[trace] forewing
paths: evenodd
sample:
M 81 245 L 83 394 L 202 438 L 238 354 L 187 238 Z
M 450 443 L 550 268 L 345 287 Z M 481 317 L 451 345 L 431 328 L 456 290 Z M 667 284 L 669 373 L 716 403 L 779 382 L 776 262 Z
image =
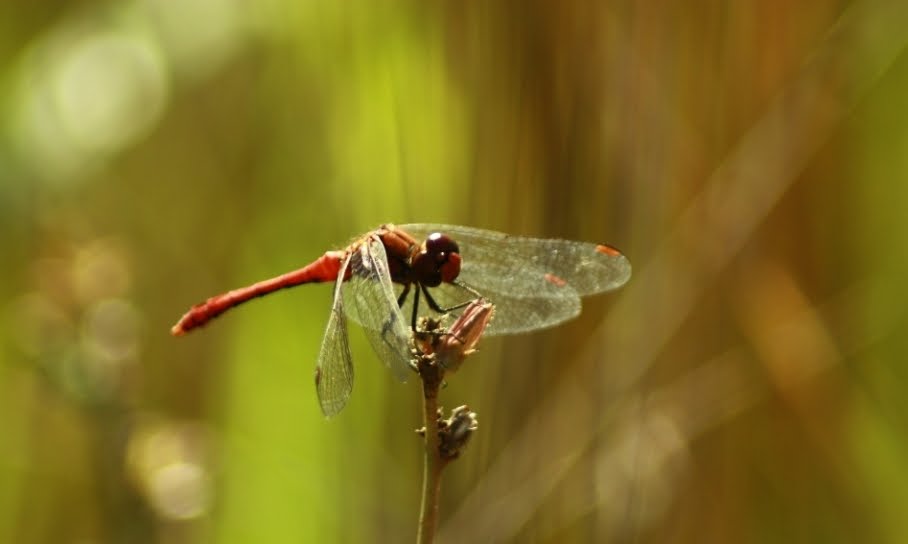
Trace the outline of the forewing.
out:
M 398 226 L 420 240 L 434 232 L 445 233 L 458 243 L 462 260 L 461 274 L 457 280 L 473 288 L 496 304 L 496 311 L 485 335 L 520 333 L 550 327 L 576 316 L 581 309 L 580 296 L 608 291 L 621 286 L 630 278 L 631 268 L 628 260 L 614 249 L 592 243 L 514 236 L 503 233 L 461 226 L 434 224 L 415 224 Z M 432 292 L 441 291 L 439 305 L 450 307 L 449 298 L 462 295 L 454 286 L 442 286 Z
M 343 299 L 341 292 L 344 277 L 350 261 L 349 256 L 341 266 L 335 286 L 331 311 L 319 354 L 316 371 L 316 382 L 317 394 L 321 409 L 325 416 L 332 417 L 341 411 L 347 403 L 353 388 L 354 373 L 349 345 Z
M 433 224 L 410 224 L 397 226 L 421 241 L 432 232 L 443 232 L 458 243 L 463 264 L 460 279 L 480 289 L 501 275 L 504 280 L 497 285 L 506 292 L 521 295 L 540 289 L 539 275 L 560 279 L 580 296 L 584 296 L 616 289 L 628 281 L 631 274 L 631 267 L 627 258 L 612 248 L 592 243 L 552 239 L 545 239 L 516 236 L 493 231 L 453 225 Z
M 408 324 L 398 306 L 394 288 L 391 281 L 385 249 L 380 240 L 376 236 L 371 236 L 355 250 L 350 261 L 350 276 L 342 288 L 347 313 L 353 320 L 361 325 L 373 349 L 379 357 L 402 382 L 410 376 L 410 352 Z

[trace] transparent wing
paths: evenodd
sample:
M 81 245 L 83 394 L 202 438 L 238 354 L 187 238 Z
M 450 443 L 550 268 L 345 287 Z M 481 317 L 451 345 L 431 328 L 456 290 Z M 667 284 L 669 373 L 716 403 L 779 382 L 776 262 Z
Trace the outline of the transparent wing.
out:
M 410 224 L 397 226 L 421 241 L 432 232 L 444 232 L 458 243 L 463 263 L 458 280 L 474 288 L 492 301 L 496 307 L 495 315 L 485 334 L 510 334 L 550 327 L 577 315 L 580 310 L 579 297 L 616 289 L 630 279 L 631 267 L 627 259 L 617 251 L 606 246 L 591 243 L 552 239 L 532 238 L 461 226 L 437 224 Z M 451 291 L 453 286 L 443 286 L 432 291 Z M 438 296 L 444 299 L 448 293 Z
M 408 224 L 397 227 L 421 240 L 434 231 L 447 234 L 459 244 L 465 269 L 461 273 L 464 280 L 480 288 L 485 282 L 494 280 L 494 275 L 505 273 L 508 293 L 525 294 L 539 288 L 538 272 L 554 275 L 570 285 L 577 294 L 584 296 L 612 290 L 622 286 L 631 276 L 631 265 L 625 257 L 615 250 L 598 244 L 565 240 L 522 237 L 498 232 L 461 226 L 437 224 Z
M 394 288 L 391 281 L 385 249 L 379 238 L 371 235 L 352 253 L 350 261 L 350 278 L 343 284 L 342 291 L 348 316 L 361 325 L 373 349 L 379 357 L 401 381 L 406 381 L 411 372 L 410 363 L 409 326 L 398 306 Z
M 331 417 L 339 413 L 347 403 L 352 391 L 354 374 L 349 344 L 343 300 L 341 292 L 344 277 L 351 259 L 349 255 L 341 265 L 335 286 L 332 307 L 320 350 L 316 370 L 316 382 L 317 396 L 324 416 Z
M 484 335 L 517 334 L 554 326 L 579 314 L 581 307 L 580 297 L 568 286 L 558 286 L 544 280 L 540 271 L 539 276 L 543 280 L 535 293 L 521 296 L 509 293 L 493 282 L 487 282 L 482 288 L 470 285 L 496 305 L 496 310 L 490 323 L 485 330 Z M 428 289 L 433 298 L 443 308 L 451 308 L 476 298 L 475 294 L 460 286 L 451 283 Z M 413 299 L 412 293 L 402 310 L 405 315 L 411 315 Z M 425 315 L 429 310 L 425 301 L 420 300 L 420 314 Z M 459 315 L 461 311 L 454 311 L 450 323 Z

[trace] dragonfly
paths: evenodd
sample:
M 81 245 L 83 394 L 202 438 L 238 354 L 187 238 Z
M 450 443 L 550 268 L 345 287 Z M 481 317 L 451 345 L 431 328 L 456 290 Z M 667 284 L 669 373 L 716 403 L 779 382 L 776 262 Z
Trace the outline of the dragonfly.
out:
M 494 316 L 484 331 L 485 336 L 525 333 L 551 327 L 577 316 L 581 310 L 581 297 L 611 291 L 624 285 L 631 276 L 631 264 L 621 252 L 609 245 L 565 240 L 533 238 L 462 226 L 438 224 L 386 224 L 358 237 L 343 250 L 330 250 L 303 268 L 212 297 L 191 307 L 170 330 L 176 337 L 201 327 L 228 310 L 253 299 L 300 284 L 334 282 L 332 305 L 317 361 L 315 380 L 320 409 L 327 418 L 338 414 L 346 405 L 352 393 L 354 372 L 348 337 L 347 318 L 361 325 L 373 350 L 399 380 L 406 381 L 412 371 L 411 333 L 416 331 L 421 297 L 435 314 L 456 316 L 475 300 L 486 299 L 494 305 Z

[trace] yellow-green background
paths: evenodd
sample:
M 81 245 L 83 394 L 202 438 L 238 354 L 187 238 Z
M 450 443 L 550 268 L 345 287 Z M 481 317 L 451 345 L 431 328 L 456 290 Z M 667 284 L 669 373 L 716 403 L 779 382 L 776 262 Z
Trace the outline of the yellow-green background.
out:
M 442 393 L 446 407 L 466 403 L 479 414 L 480 427 L 464 456 L 445 473 L 440 532 L 444 542 L 908 542 L 908 413 L 905 309 L 908 279 L 908 2 L 890 1 L 595 2 L 165 0 L 13 2 L 0 9 L 0 543 L 211 542 L 407 542 L 415 536 L 420 483 L 419 398 L 417 383 L 397 384 L 354 331 L 357 382 L 351 403 L 337 419 L 323 420 L 315 400 L 312 372 L 330 301 L 330 286 L 307 286 L 253 303 L 184 338 L 169 337 L 168 328 L 190 304 L 221 291 L 292 269 L 384 222 L 443 221 L 525 234 L 606 242 L 621 248 L 634 264 L 634 277 L 623 291 L 587 300 L 581 318 L 556 329 L 521 337 L 487 339 Z

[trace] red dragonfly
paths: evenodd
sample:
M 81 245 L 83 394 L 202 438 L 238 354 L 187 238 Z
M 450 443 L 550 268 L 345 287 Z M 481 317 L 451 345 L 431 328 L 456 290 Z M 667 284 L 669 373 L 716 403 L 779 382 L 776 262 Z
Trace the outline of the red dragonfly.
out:
M 456 314 L 479 296 L 495 304 L 494 317 L 483 334 L 490 335 L 521 333 L 554 326 L 579 314 L 581 307 L 580 297 L 616 289 L 630 279 L 631 265 L 619 251 L 607 245 L 552 239 L 538 239 L 461 226 L 433 224 L 397 225 L 384 225 L 356 239 L 345 250 L 329 251 L 304 268 L 210 298 L 192 307 L 170 331 L 179 336 L 205 324 L 232 307 L 275 291 L 306 283 L 335 282 L 333 302 L 316 369 L 316 386 L 321 409 L 326 416 L 334 416 L 345 407 L 353 388 L 353 368 L 346 323 L 347 316 L 362 326 L 374 350 L 402 382 L 411 372 L 410 332 L 415 331 L 420 295 L 433 312 Z M 404 314 L 410 312 L 409 324 Z

